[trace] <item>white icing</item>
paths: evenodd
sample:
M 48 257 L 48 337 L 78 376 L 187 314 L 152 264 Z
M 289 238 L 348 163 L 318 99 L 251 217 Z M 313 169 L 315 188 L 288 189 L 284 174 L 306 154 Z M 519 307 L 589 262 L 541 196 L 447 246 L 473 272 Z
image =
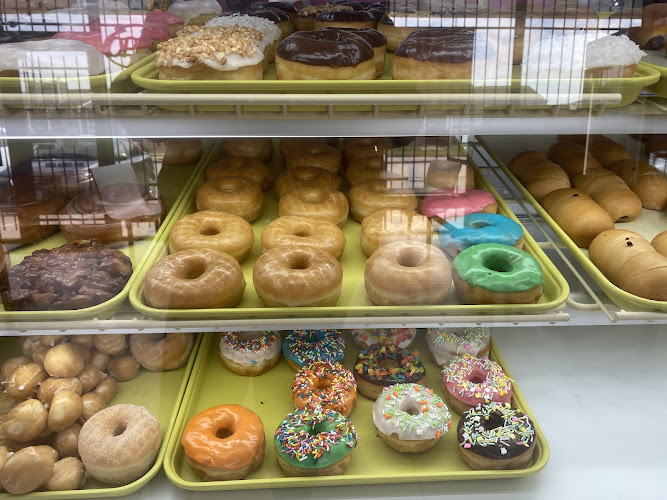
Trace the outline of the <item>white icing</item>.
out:
M 50 40 L 34 41 L 5 44 L 0 45 L 0 71 L 11 70 L 17 70 L 20 77 L 42 78 L 46 79 L 51 78 L 77 77 L 102 74 L 105 70 L 106 60 L 103 54 L 91 46 L 79 41 L 63 39 L 52 39 Z
M 222 9 L 219 3 L 215 0 L 190 0 L 188 1 L 180 1 L 172 3 L 168 10 L 182 18 L 185 25 L 188 25 L 191 20 L 201 15 L 214 14 L 217 16 L 222 13 Z
M 281 34 L 281 30 L 277 27 L 275 22 L 259 17 L 250 16 L 245 14 L 240 14 L 236 13 L 230 16 L 217 17 L 209 21 L 205 24 L 206 27 L 217 26 L 241 26 L 253 28 L 261 31 L 263 35 L 263 39 L 257 43 L 263 51 L 267 45 L 268 46 L 272 44 L 280 38 Z
M 468 328 L 447 328 L 443 329 L 431 328 L 427 329 L 426 334 L 426 338 L 428 346 L 434 357 L 437 364 L 443 366 L 456 357 L 468 354 L 475 357 L 483 350 L 488 347 L 490 336 L 488 328 L 474 328 L 474 336 L 470 337 L 466 335 Z M 450 338 L 446 335 L 438 335 L 442 332 L 444 334 L 451 334 Z
M 586 69 L 620 66 L 629 66 L 637 64 L 647 54 L 640 49 L 639 46 L 623 34 L 622 36 L 606 36 L 590 42 L 586 45 L 586 56 L 585 63 Z
M 253 56 L 243 56 L 236 54 L 225 55 L 226 61 L 225 65 L 212 59 L 203 59 L 198 62 L 200 62 L 211 68 L 222 72 L 229 71 L 233 71 L 243 67 L 252 66 L 260 63 L 264 58 L 263 52 L 258 47 L 258 49 Z M 184 60 L 183 60 L 173 59 L 171 66 L 175 66 L 188 69 L 195 65 Z
M 256 351 L 236 348 L 229 343 L 225 341 L 225 335 L 223 335 L 220 342 L 220 355 L 223 357 L 243 366 L 256 366 L 274 358 L 279 354 L 282 344 L 280 335 L 275 335 L 275 339 L 266 345 L 265 348 Z M 257 339 L 264 335 L 269 335 L 275 332 L 262 332 L 244 331 L 242 332 L 232 332 L 231 334 L 235 335 L 243 341 Z

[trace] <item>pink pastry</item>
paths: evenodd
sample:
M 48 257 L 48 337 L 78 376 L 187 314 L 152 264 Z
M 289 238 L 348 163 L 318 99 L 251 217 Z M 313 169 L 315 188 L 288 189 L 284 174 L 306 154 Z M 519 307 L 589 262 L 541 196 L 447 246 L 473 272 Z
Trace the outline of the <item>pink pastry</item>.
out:
M 425 216 L 430 217 L 436 217 L 443 220 L 449 220 L 469 214 L 482 212 L 489 213 L 496 213 L 497 206 L 495 198 L 489 192 L 478 190 L 457 191 L 452 189 L 440 190 L 427 194 L 420 204 L 420 213 Z

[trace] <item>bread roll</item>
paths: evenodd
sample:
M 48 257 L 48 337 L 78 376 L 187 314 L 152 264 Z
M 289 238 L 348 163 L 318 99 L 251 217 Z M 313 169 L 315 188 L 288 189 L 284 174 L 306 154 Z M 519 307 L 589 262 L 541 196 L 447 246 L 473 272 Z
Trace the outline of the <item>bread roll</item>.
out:
M 647 240 L 637 233 L 625 230 L 614 229 L 600 233 L 592 242 L 589 249 L 589 256 L 594 265 L 615 285 L 632 294 L 652 300 L 667 301 L 667 258 L 656 251 Z
M 611 165 L 609 169 L 616 174 L 621 177 L 624 181 L 640 199 L 644 208 L 655 210 L 664 210 L 667 206 L 667 178 L 659 171 L 650 165 L 644 162 L 629 160 L 622 160 Z
M 565 136 L 558 136 L 563 140 L 573 142 L 585 147 L 588 144 L 589 151 L 600 163 L 603 168 L 608 168 L 608 166 L 618 161 L 626 159 L 632 159 L 630 152 L 621 144 L 607 137 L 600 135 L 569 135 Z
M 572 178 L 577 175 L 595 168 L 601 168 L 600 162 L 592 155 L 588 152 L 584 146 L 566 140 L 562 140 L 554 144 L 547 153 L 548 159 L 561 166 L 570 178 Z
M 541 203 L 544 208 L 554 220 L 579 247 L 588 248 L 593 239 L 602 232 L 615 227 L 610 215 L 584 192 L 578 189 L 567 188 L 554 191 L 546 196 Z
M 657 252 L 667 257 L 667 231 L 663 231 L 656 236 L 651 242 L 651 245 L 655 248 Z
M 573 184 L 574 188 L 579 189 L 585 192 L 609 214 L 615 222 L 628 222 L 634 220 L 641 214 L 642 208 L 642 203 L 638 197 L 625 183 L 621 178 L 609 170 L 603 168 L 599 169 L 594 169 L 584 174 L 580 174 L 574 177 Z
M 551 192 L 556 190 L 570 187 L 570 181 L 566 172 L 558 165 L 552 162 L 542 153 L 534 151 L 527 151 L 521 153 L 513 158 L 509 163 L 509 169 L 519 180 L 534 198 L 539 201 Z

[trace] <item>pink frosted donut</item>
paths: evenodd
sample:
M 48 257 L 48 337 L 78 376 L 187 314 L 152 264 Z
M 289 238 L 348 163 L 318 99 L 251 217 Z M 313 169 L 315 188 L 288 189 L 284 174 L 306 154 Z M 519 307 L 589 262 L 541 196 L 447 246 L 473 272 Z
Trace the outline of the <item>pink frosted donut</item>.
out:
M 420 213 L 425 216 L 436 218 L 443 220 L 451 220 L 468 214 L 481 212 L 488 213 L 496 213 L 497 207 L 496 201 L 492 194 L 486 191 L 476 190 L 457 191 L 453 189 L 446 189 L 432 192 L 425 196 L 420 205 Z

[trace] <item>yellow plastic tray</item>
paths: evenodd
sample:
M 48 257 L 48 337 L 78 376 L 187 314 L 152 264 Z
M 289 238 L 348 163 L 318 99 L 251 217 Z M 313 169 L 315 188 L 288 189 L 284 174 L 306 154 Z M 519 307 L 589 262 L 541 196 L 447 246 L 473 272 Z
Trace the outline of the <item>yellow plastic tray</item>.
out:
M 648 90 L 660 96 L 667 98 L 667 53 L 663 50 L 656 50 L 654 51 L 646 50 L 647 56 L 642 60 L 640 64 L 656 71 L 660 74 L 659 80 L 655 83 L 647 87 Z
M 478 136 L 479 141 L 508 178 L 516 187 L 527 201 L 532 205 L 540 216 L 549 226 L 575 257 L 586 271 L 597 283 L 604 292 L 615 304 L 629 311 L 667 311 L 667 302 L 647 299 L 629 293 L 614 285 L 592 262 L 589 258 L 586 249 L 579 248 L 542 207 L 536 199 L 526 190 L 518 179 L 512 174 L 504 163 L 494 152 L 487 142 Z M 667 230 L 667 213 L 645 209 L 636 221 L 629 223 L 617 223 L 616 227 L 620 229 L 626 229 L 645 234 L 649 240 L 653 238 L 640 228 L 647 224 L 651 225 L 652 232 L 656 234 L 663 230 Z M 643 219 L 648 221 L 645 225 Z M 518 149 L 517 154 L 522 150 Z
M 120 307 L 128 295 L 132 284 L 137 278 L 137 272 L 141 265 L 143 259 L 147 257 L 168 226 L 174 214 L 183 202 L 187 189 L 207 162 L 209 157 L 217 149 L 212 146 L 211 141 L 204 141 L 204 148 L 200 162 L 195 166 L 171 166 L 163 167 L 160 173 L 158 181 L 158 187 L 168 212 L 162 224 L 154 236 L 117 248 L 130 258 L 133 266 L 133 273 L 122 291 L 111 299 L 101 304 L 88 308 L 73 310 L 51 311 L 5 311 L 0 301 L 0 322 L 19 321 L 56 321 L 90 319 L 94 318 L 104 319 L 115 313 Z M 16 265 L 33 252 L 37 250 L 55 248 L 68 242 L 62 232 L 58 231 L 52 235 L 34 244 L 18 247 L 10 251 L 10 258 L 12 265 Z
M 283 358 L 274 369 L 257 377 L 244 377 L 228 371 L 220 361 L 218 344 L 219 336 L 209 333 L 203 342 L 179 413 L 176 425 L 169 441 L 164 465 L 167 476 L 175 485 L 183 489 L 200 491 L 298 487 L 486 479 L 524 477 L 540 471 L 548 462 L 549 448 L 545 437 L 534 418 L 516 383 L 513 383 L 514 394 L 512 404 L 530 416 L 535 425 L 537 444 L 529 467 L 520 470 L 474 471 L 459 456 L 456 440 L 456 428 L 459 418 L 456 414 L 452 415 L 452 428 L 433 449 L 417 454 L 403 454 L 395 451 L 377 437 L 372 420 L 372 400 L 359 395 L 356 408 L 350 416 L 359 437 L 359 442 L 352 454 L 351 464 L 345 475 L 316 477 L 286 477 L 277 463 L 273 440 L 273 433 L 285 416 L 294 409 L 291 397 L 291 387 L 295 374 Z M 222 404 L 240 404 L 257 413 L 263 421 L 267 446 L 263 465 L 243 480 L 204 482 L 190 469 L 180 442 L 183 430 L 191 417 L 203 410 Z M 421 332 L 411 349 L 418 349 L 427 372 L 426 386 L 433 389 L 442 398 L 443 392 L 440 370 L 428 357 L 428 350 Z M 351 370 L 359 352 L 348 335 L 344 365 Z M 499 363 L 511 378 L 510 374 L 496 347 L 492 342 L 489 357 Z
M 366 93 L 371 94 L 394 93 L 420 94 L 425 93 L 521 93 L 533 95 L 535 91 L 527 87 L 521 78 L 520 66 L 512 67 L 512 79 L 486 80 L 477 81 L 469 80 L 391 80 L 391 69 L 392 54 L 388 53 L 384 72 L 377 80 L 344 80 L 300 81 L 276 80 L 275 63 L 270 63 L 264 75 L 264 80 L 252 81 L 187 81 L 159 80 L 158 70 L 151 60 L 132 74 L 132 79 L 138 86 L 157 93 L 232 94 L 291 94 L 325 93 L 334 94 Z M 634 101 L 644 87 L 655 83 L 659 78 L 657 71 L 647 67 L 638 67 L 634 78 L 598 79 L 584 79 L 584 96 L 588 93 L 622 93 L 622 102 L 614 106 L 625 106 Z M 255 105 L 247 104 L 243 108 L 248 111 L 280 111 L 280 106 Z M 229 111 L 234 110 L 233 106 L 197 106 L 198 111 Z M 367 111 L 372 108 L 368 106 L 334 106 L 338 111 Z M 381 105 L 380 110 L 416 110 L 418 105 L 404 106 Z M 305 111 L 327 111 L 325 105 L 298 108 Z M 169 105 L 160 105 L 163 109 L 178 110 L 186 110 L 187 106 Z M 542 109 L 548 106 L 516 106 L 523 109 Z M 427 109 L 447 109 L 449 106 L 426 106 Z M 586 102 L 581 102 L 580 107 L 587 107 Z M 460 106 L 453 105 L 448 108 L 459 108 Z
M 198 334 L 191 354 L 186 365 L 176 370 L 163 372 L 151 372 L 142 368 L 137 377 L 131 381 L 119 383 L 117 393 L 110 404 L 134 404 L 144 406 L 158 419 L 162 432 L 163 440 L 155 463 L 145 475 L 130 484 L 122 486 L 112 486 L 99 482 L 89 476 L 83 489 L 54 492 L 43 491 L 23 495 L 19 498 L 43 499 L 98 498 L 117 497 L 129 495 L 144 487 L 161 469 L 166 453 L 169 438 L 175 427 L 178 413 L 203 335 Z M 21 354 L 15 338 L 11 337 L 0 338 L 0 351 L 2 355 L 2 361 L 10 357 Z M 6 493 L 0 493 L 0 500 L 14 499 L 19 497 Z
M 537 304 L 491 305 L 469 305 L 461 304 L 452 286 L 448 299 L 444 305 L 405 306 L 375 306 L 366 296 L 363 277 L 366 258 L 359 244 L 360 224 L 350 218 L 343 228 L 347 241 L 346 249 L 340 261 L 343 271 L 342 293 L 336 305 L 330 307 L 266 308 L 254 290 L 252 276 L 253 266 L 260 254 L 260 238 L 262 232 L 269 222 L 278 216 L 278 200 L 273 190 L 264 194 L 264 205 L 262 214 L 252 225 L 256 240 L 249 256 L 241 265 L 247 284 L 242 302 L 236 308 L 216 309 L 159 309 L 148 306 L 144 297 L 144 278 L 149 268 L 160 259 L 168 254 L 168 233 L 175 222 L 185 215 L 196 212 L 195 198 L 197 187 L 204 181 L 204 171 L 197 180 L 190 186 L 184 202 L 169 223 L 141 269 L 130 290 L 130 301 L 133 307 L 142 314 L 158 319 L 212 319 L 314 317 L 375 316 L 423 316 L 475 314 L 513 314 L 522 313 L 535 314 L 554 310 L 565 302 L 570 292 L 566 281 L 528 233 L 524 233 L 524 250 L 533 255 L 541 263 L 545 280 L 544 295 Z M 475 168 L 477 186 L 494 194 L 498 204 L 498 212 L 518 221 L 498 194 L 479 171 Z M 276 154 L 274 166 L 281 162 Z

